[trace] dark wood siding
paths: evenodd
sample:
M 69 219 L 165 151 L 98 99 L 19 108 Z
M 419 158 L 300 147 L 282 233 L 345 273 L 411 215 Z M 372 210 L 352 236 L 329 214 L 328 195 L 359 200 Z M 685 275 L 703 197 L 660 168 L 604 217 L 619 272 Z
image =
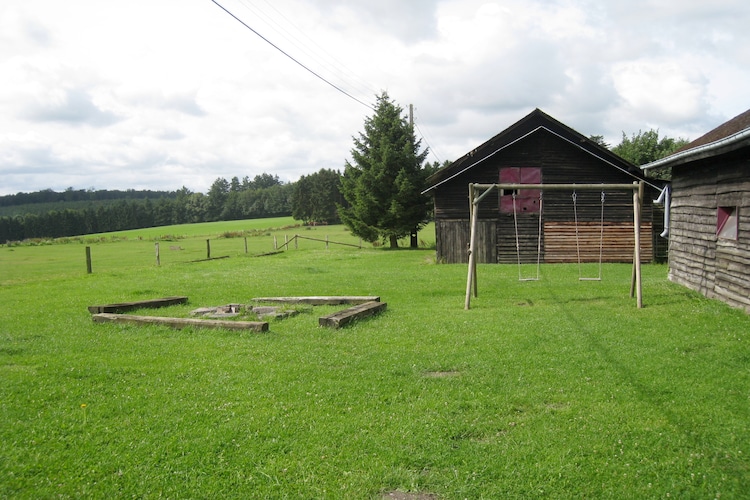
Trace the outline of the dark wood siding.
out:
M 544 230 L 540 235 L 539 221 L 540 217 L 540 213 L 518 214 L 515 222 L 512 214 L 501 214 L 497 221 L 497 263 L 536 263 L 541 243 L 541 252 L 540 261 L 545 262 Z M 518 228 L 518 250 L 516 246 L 516 224 Z
M 436 188 L 434 195 L 438 259 L 447 263 L 466 262 L 466 245 L 468 241 L 469 210 L 468 183 L 498 183 L 500 169 L 511 167 L 533 167 L 541 169 L 542 182 L 550 184 L 571 183 L 632 183 L 634 177 L 543 129 L 534 133 L 504 149 L 498 154 L 458 175 Z M 598 260 L 598 236 L 601 225 L 601 192 L 583 191 L 577 193 L 575 213 L 571 192 L 549 191 L 543 193 L 542 222 L 542 262 L 577 262 L 575 232 L 575 214 L 579 217 L 579 235 L 589 240 L 596 234 L 597 248 L 595 255 L 588 252 L 581 258 L 586 261 Z M 604 261 L 631 262 L 633 253 L 633 214 L 632 191 L 614 191 L 605 193 L 604 219 L 605 223 Z M 499 208 L 499 193 L 495 190 L 482 201 L 479 211 L 481 221 L 496 220 L 496 262 L 513 263 L 517 262 L 514 220 L 512 214 L 501 214 Z M 539 214 L 518 214 L 519 245 L 522 262 L 536 262 L 539 233 Z M 658 195 L 653 189 L 647 189 L 642 212 L 642 260 L 649 263 L 653 258 L 652 222 L 653 218 L 652 200 Z M 466 238 L 462 240 L 458 234 L 453 235 L 441 221 L 464 221 Z M 484 248 L 483 255 L 490 257 L 492 253 Z M 449 237 L 450 241 L 441 241 L 441 237 Z M 572 239 L 569 231 L 572 227 L 574 233 Z
M 443 219 L 438 219 L 435 224 L 436 234 L 436 249 L 439 261 L 446 263 L 468 263 L 468 251 L 470 239 L 470 224 L 468 219 L 449 220 Z M 496 225 L 494 220 L 478 221 L 477 248 L 477 263 L 495 263 L 497 259 L 495 250 L 496 246 Z
M 673 173 L 669 255 L 669 279 L 712 298 L 717 298 L 750 312 L 750 161 L 746 160 L 747 150 L 743 154 L 721 159 L 717 158 L 702 160 L 691 165 L 674 168 Z M 720 206 L 738 207 L 739 213 L 739 230 L 737 240 L 718 238 L 716 234 L 717 224 L 717 211 Z

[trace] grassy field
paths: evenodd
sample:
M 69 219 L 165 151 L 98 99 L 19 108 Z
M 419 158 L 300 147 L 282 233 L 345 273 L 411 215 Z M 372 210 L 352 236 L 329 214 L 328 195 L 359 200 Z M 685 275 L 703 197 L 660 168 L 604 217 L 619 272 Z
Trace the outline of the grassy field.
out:
M 519 282 L 514 266 L 479 265 L 479 295 L 464 312 L 465 265 L 435 265 L 432 227 L 420 235 L 427 249 L 397 251 L 336 245 L 304 239 L 284 253 L 261 256 L 294 235 L 357 244 L 340 226 L 270 230 L 290 225 L 287 219 L 129 232 L 60 245 L 0 247 L 0 498 L 381 498 L 394 491 L 454 498 L 744 498 L 750 488 L 750 317 L 666 281 L 666 266 L 644 265 L 644 309 L 638 310 L 629 295 L 630 265 L 605 265 L 603 282 L 579 282 L 576 266 L 544 265 L 540 282 Z M 312 308 L 293 318 L 271 321 L 268 333 L 94 324 L 86 308 L 90 305 L 161 297 L 187 294 L 190 304 L 143 313 L 185 316 L 195 307 L 249 302 L 252 297 L 290 295 L 380 295 L 388 311 L 336 331 L 317 327 L 317 318 L 335 308 Z M 91 246 L 93 274 L 86 274 L 84 246 Z M 206 239 L 210 239 L 213 255 L 229 258 L 205 261 Z M 155 266 L 154 245 L 161 247 L 161 266 Z M 238 238 L 220 236 L 244 231 Z

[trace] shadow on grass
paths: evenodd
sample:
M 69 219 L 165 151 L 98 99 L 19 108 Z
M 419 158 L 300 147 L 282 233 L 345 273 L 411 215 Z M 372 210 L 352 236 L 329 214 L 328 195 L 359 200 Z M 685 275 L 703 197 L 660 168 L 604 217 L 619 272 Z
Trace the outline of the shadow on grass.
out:
M 705 444 L 707 438 L 700 432 L 696 430 L 695 421 L 686 417 L 673 409 L 681 404 L 670 399 L 664 397 L 673 393 L 673 389 L 666 386 L 671 383 L 665 379 L 659 379 L 660 384 L 652 384 L 639 375 L 637 370 L 623 362 L 619 356 L 615 354 L 607 344 L 601 340 L 601 336 L 597 331 L 597 324 L 583 321 L 571 310 L 563 306 L 579 302 L 591 302 L 590 298 L 579 298 L 563 297 L 557 294 L 554 287 L 548 287 L 544 289 L 548 293 L 550 301 L 562 305 L 559 309 L 559 314 L 563 316 L 586 341 L 590 350 L 595 353 L 618 375 L 618 379 L 632 388 L 640 401 L 655 409 L 664 416 L 670 425 L 675 429 L 689 442 L 696 446 Z M 663 301 L 659 305 L 681 302 L 685 301 L 686 295 L 692 298 L 691 294 L 678 294 L 678 298 L 673 296 L 674 291 L 670 290 L 670 294 L 662 294 Z M 633 315 L 639 312 L 633 303 Z M 610 296 L 609 300 L 617 300 Z

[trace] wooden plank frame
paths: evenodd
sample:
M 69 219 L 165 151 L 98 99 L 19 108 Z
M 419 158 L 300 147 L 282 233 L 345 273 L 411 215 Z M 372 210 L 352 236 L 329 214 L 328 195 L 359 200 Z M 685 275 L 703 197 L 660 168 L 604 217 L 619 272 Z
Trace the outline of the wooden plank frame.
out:
M 262 322 L 235 321 L 219 320 L 208 320 L 193 318 L 178 318 L 134 315 L 107 313 L 98 313 L 91 316 L 94 323 L 114 323 L 144 325 L 163 325 L 179 329 L 189 327 L 216 329 L 239 330 L 247 330 L 255 332 L 264 332 L 268 331 L 268 322 Z
M 472 287 L 476 298 L 478 296 L 477 289 L 476 249 L 477 240 L 478 207 L 482 200 L 495 189 L 502 190 L 566 190 L 633 191 L 634 240 L 633 267 L 630 296 L 636 296 L 637 308 L 643 308 L 642 295 L 640 240 L 641 206 L 643 200 L 644 182 L 640 181 L 629 184 L 526 184 L 508 183 L 488 184 L 470 183 L 468 187 L 470 208 L 469 212 L 471 220 L 468 270 L 464 308 L 469 311 Z
M 316 306 L 323 305 L 340 305 L 361 304 L 369 302 L 380 302 L 380 296 L 300 296 L 298 297 L 259 297 L 251 299 L 253 302 L 291 304 L 303 304 Z
M 188 296 L 173 296 L 169 297 L 129 302 L 100 305 L 88 306 L 89 312 L 93 314 L 98 313 L 120 313 L 130 311 L 141 308 L 158 308 L 187 303 Z
M 373 315 L 385 310 L 388 303 L 376 301 L 371 301 L 365 303 L 359 304 L 343 310 L 319 318 L 319 326 L 331 327 L 336 329 L 344 326 L 355 320 Z

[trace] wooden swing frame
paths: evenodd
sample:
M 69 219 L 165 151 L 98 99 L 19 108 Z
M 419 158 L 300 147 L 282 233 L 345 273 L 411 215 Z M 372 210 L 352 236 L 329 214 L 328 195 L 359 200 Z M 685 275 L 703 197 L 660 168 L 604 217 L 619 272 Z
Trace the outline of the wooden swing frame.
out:
M 470 309 L 470 304 L 472 289 L 476 298 L 478 296 L 477 281 L 476 251 L 478 227 L 478 208 L 481 201 L 495 189 L 500 190 L 533 190 L 537 189 L 543 191 L 565 190 L 574 191 L 578 190 L 619 191 L 633 191 L 633 211 L 634 233 L 633 267 L 630 293 L 631 299 L 635 296 L 638 309 L 643 308 L 642 294 L 640 236 L 641 214 L 641 206 L 644 194 L 644 181 L 628 184 L 519 184 L 515 183 L 485 184 L 469 183 L 470 221 L 470 233 L 469 256 L 465 301 L 465 310 Z

